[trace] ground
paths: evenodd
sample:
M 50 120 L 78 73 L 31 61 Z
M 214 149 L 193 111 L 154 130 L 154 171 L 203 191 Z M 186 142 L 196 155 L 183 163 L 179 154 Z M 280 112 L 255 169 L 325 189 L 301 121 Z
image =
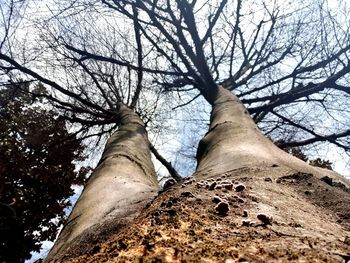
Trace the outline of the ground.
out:
M 207 175 L 199 174 L 181 184 L 173 186 L 165 190 L 145 208 L 132 225 L 120 231 L 111 232 L 103 237 L 97 237 L 93 244 L 77 247 L 75 256 L 64 262 L 238 262 L 348 262 L 350 258 L 350 191 L 345 184 L 322 174 L 302 173 L 274 165 L 275 166 L 243 168 L 217 175 Z

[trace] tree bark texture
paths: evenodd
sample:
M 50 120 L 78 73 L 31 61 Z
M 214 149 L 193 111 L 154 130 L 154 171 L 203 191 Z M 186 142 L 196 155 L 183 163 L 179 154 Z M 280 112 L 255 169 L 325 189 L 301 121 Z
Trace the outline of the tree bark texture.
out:
M 153 199 L 158 192 L 158 184 L 153 164 L 151 160 L 150 146 L 144 124 L 137 114 L 124 105 L 120 104 L 118 115 L 120 120 L 120 124 L 117 131 L 108 139 L 101 159 L 97 167 L 89 179 L 79 199 L 73 209 L 54 246 L 45 261 L 48 262 L 61 262 L 74 255 L 77 251 L 84 254 L 84 248 L 89 249 L 95 243 L 106 238 L 112 233 L 116 233 L 125 226 L 140 213 L 141 209 L 149 202 Z
M 198 161 L 197 172 L 183 183 L 173 186 L 157 196 L 126 229 L 109 237 L 107 241 L 100 242 L 88 253 L 81 253 L 80 257 L 71 258 L 68 262 L 262 262 L 284 262 L 288 261 L 301 262 L 346 262 L 350 254 L 350 196 L 349 183 L 346 179 L 331 171 L 313 167 L 279 149 L 269 140 L 262 135 L 240 101 L 228 91 L 219 88 L 213 105 L 210 128 L 208 132 L 199 144 L 197 157 Z
M 212 104 L 212 110 L 209 130 L 199 144 L 197 152 L 197 158 L 198 164 L 196 174 L 207 173 L 222 173 L 234 169 L 253 166 L 259 166 L 280 165 L 306 172 L 311 172 L 316 170 L 304 162 L 286 153 L 275 145 L 261 133 L 244 106 L 232 92 L 218 86 L 217 95 Z

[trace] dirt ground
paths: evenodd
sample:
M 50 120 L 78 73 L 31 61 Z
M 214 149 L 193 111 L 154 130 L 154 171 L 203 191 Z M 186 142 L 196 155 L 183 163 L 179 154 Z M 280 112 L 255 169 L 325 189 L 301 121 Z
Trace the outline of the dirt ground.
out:
M 199 174 L 186 180 L 181 184 L 165 189 L 153 202 L 148 205 L 132 225 L 117 233 L 110 232 L 107 239 L 97 238 L 95 244 L 85 244 L 76 251 L 83 256 L 66 259 L 65 262 L 226 262 L 350 262 L 350 189 L 344 184 L 322 174 L 301 173 L 275 165 L 262 168 L 243 168 L 217 175 L 207 175 Z

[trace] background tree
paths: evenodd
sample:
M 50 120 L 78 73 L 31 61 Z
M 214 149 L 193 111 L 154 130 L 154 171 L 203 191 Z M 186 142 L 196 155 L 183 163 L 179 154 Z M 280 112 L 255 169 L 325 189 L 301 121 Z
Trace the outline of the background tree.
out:
M 159 98 L 158 92 L 150 89 L 148 84 L 143 84 L 143 73 L 141 66 L 146 57 L 141 46 L 129 46 L 127 38 L 122 46 L 111 39 L 113 45 L 119 50 L 125 50 L 131 58 L 135 54 L 135 61 L 139 65 L 131 71 L 125 64 L 105 63 L 87 63 L 74 57 L 69 50 L 63 50 L 48 40 L 44 39 L 52 48 L 52 55 L 58 59 L 47 61 L 47 75 L 29 66 L 33 61 L 29 57 L 26 65 L 17 63 L 14 59 L 4 54 L 14 47 L 14 42 L 3 44 L 2 63 L 1 67 L 5 72 L 10 73 L 16 69 L 30 77 L 39 80 L 51 88 L 47 93 L 32 91 L 32 95 L 50 100 L 55 108 L 60 110 L 64 119 L 75 124 L 75 134 L 79 134 L 82 140 L 94 136 L 110 135 L 98 166 L 86 185 L 84 190 L 59 238 L 62 242 L 57 242 L 51 254 L 62 253 L 70 244 L 66 241 L 74 241 L 78 239 L 84 242 L 84 237 L 96 234 L 106 233 L 106 227 L 110 226 L 111 232 L 123 226 L 134 217 L 145 203 L 152 199 L 158 188 L 155 171 L 151 160 L 150 148 L 145 125 L 150 115 L 155 111 Z M 138 44 L 140 35 L 135 25 L 132 37 Z M 146 99 L 142 97 L 145 93 L 157 95 Z M 126 193 L 131 195 L 129 199 L 123 198 Z M 144 106 L 139 112 L 139 103 Z M 114 169 L 120 172 L 115 175 Z M 11 2 L 10 7 L 16 6 Z M 165 163 L 168 168 L 172 165 Z M 157 153 L 153 146 L 152 150 Z M 90 230 L 95 227 L 94 231 Z
M 18 82 L 1 87 L 0 98 L 0 160 L 0 258 L 1 262 L 24 262 L 25 258 L 29 260 L 31 251 L 39 251 L 43 240 L 55 240 L 59 228 L 66 219 L 65 210 L 71 205 L 69 199 L 74 193 L 71 185 L 82 185 L 87 175 L 87 169 L 76 170 L 76 163 L 85 159 L 83 153 L 84 147 L 76 137 L 68 132 L 65 121 L 58 117 L 56 111 L 48 110 L 38 104 L 37 100 L 27 93 L 24 93 L 30 89 L 30 83 L 25 83 Z M 40 89 L 44 93 L 44 87 L 37 86 L 33 89 Z

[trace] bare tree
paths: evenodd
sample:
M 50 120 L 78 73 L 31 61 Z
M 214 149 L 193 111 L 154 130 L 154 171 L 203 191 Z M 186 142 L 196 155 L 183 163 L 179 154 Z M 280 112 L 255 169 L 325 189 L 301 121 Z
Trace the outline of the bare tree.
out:
M 93 63 L 79 59 L 67 49 L 62 50 L 60 45 L 55 45 L 63 39 L 59 36 L 49 40 L 52 35 L 48 35 L 43 39 L 53 52 L 46 53 L 44 58 L 49 60 L 45 61 L 35 56 L 25 56 L 24 61 L 16 62 L 21 59 L 21 54 L 11 52 L 12 48 L 16 48 L 15 43 L 11 43 L 10 28 L 12 13 L 17 6 L 12 0 L 8 4 L 9 11 L 5 25 L 4 43 L 1 47 L 1 68 L 4 73 L 2 81 L 6 83 L 12 76 L 12 72 L 16 70 L 22 73 L 22 77 L 28 81 L 39 81 L 49 87 L 51 91 L 42 93 L 38 90 L 28 90 L 33 96 L 44 97 L 52 102 L 52 106 L 60 110 L 64 119 L 75 124 L 76 134 L 83 139 L 112 133 L 107 142 L 100 161 L 94 172 L 89 179 L 75 207 L 48 258 L 59 258 L 69 249 L 73 251 L 76 244 L 84 241 L 86 237 L 107 231 L 112 231 L 122 227 L 135 217 L 146 203 L 152 200 L 158 191 L 158 184 L 155 170 L 151 158 L 151 147 L 147 134 L 145 121 L 151 116 L 152 112 L 147 112 L 147 104 L 141 114 L 137 113 L 138 104 L 144 87 L 142 65 L 144 57 L 142 47 L 138 46 L 134 51 L 137 66 L 132 73 L 129 67 L 121 68 L 119 64 L 109 63 Z M 140 40 L 139 31 L 135 25 L 133 36 L 137 44 Z M 153 104 L 148 107 L 154 111 L 158 97 Z M 170 163 L 166 163 L 169 169 L 173 169 Z M 42 70 L 43 62 L 47 70 Z M 132 51 L 127 50 L 132 57 Z M 124 196 L 130 194 L 130 199 Z M 108 202 L 103 201 L 107 198 Z
M 137 8 L 143 13 L 143 20 L 139 22 L 143 27 L 144 38 L 155 47 L 167 62 L 166 66 L 182 75 L 178 77 L 169 74 L 166 83 L 161 83 L 169 90 L 180 90 L 187 85 L 194 85 L 207 100 L 211 100 L 208 86 L 220 85 L 236 94 L 245 105 L 255 121 L 268 133 L 276 137 L 282 127 L 289 126 L 294 128 L 300 136 L 293 139 L 288 145 L 305 145 L 319 141 L 328 141 L 348 151 L 348 139 L 349 132 L 345 119 L 338 116 L 342 109 L 330 106 L 336 100 L 346 104 L 348 93 L 346 85 L 349 68 L 348 64 L 349 42 L 348 33 L 349 27 L 343 14 L 336 9 L 331 9 L 326 1 L 315 3 L 289 3 L 287 7 L 277 1 L 270 4 L 258 3 L 218 1 L 202 4 L 196 1 L 191 2 L 183 1 L 168 2 L 164 1 L 148 1 L 140 3 L 129 1 L 104 1 L 107 5 L 131 18 L 130 7 Z M 338 120 L 336 129 L 323 129 L 325 118 Z M 290 113 L 304 108 L 307 114 L 300 113 L 292 117 Z M 316 114 L 310 114 L 309 108 L 318 109 Z M 198 27 L 199 22 L 207 27 Z M 89 57 L 88 51 L 85 55 Z
M 215 260 L 217 251 L 233 250 L 240 242 L 249 259 L 252 255 L 248 248 L 253 243 L 255 248 L 261 252 L 261 261 L 273 259 L 274 239 L 261 243 L 261 239 L 271 235 L 287 247 L 278 247 L 281 258 L 287 258 L 290 246 L 302 261 L 308 258 L 338 260 L 346 253 L 346 237 L 349 233 L 349 224 L 342 220 L 348 213 L 350 198 L 348 188 L 350 184 L 337 174 L 312 167 L 280 150 L 258 130 L 257 122 L 267 134 L 284 140 L 284 146 L 298 146 L 327 141 L 347 150 L 349 132 L 346 121 L 348 88 L 346 84 L 350 67 L 348 60 L 350 46 L 347 22 L 324 2 L 288 3 L 288 9 L 283 2 L 203 1 L 153 1 L 103 0 L 102 4 L 78 2 L 61 10 L 58 30 L 50 29 L 46 42 L 56 56 L 52 63 L 59 63 L 69 75 L 69 85 L 64 86 L 44 77 L 7 54 L 0 53 L 3 68 L 19 70 L 50 86 L 62 95 L 50 95 L 50 99 L 66 112 L 65 117 L 75 122 L 101 124 L 119 123 L 122 132 L 123 124 L 118 105 L 122 102 L 130 112 L 136 107 L 145 83 L 153 90 L 160 86 L 167 92 L 183 93 L 196 92 L 183 106 L 187 106 L 201 95 L 212 107 L 209 130 L 199 144 L 197 151 L 197 167 L 194 177 L 201 181 L 194 187 L 192 181 L 158 196 L 131 227 L 114 236 L 109 236 L 104 246 L 112 249 L 115 243 L 117 253 L 105 251 L 99 244 L 96 249 L 90 245 L 112 226 L 119 227 L 118 223 L 93 226 L 98 220 L 89 225 L 89 216 L 80 222 L 86 226 L 87 235 L 79 235 L 79 227 L 66 225 L 66 233 L 73 233 L 74 240 L 62 234 L 47 260 L 81 256 L 78 260 L 103 260 L 113 255 L 117 261 L 141 257 L 151 260 L 160 256 L 177 258 L 179 249 L 183 260 L 198 258 L 201 253 L 197 248 L 198 238 L 181 238 L 185 231 L 203 231 L 204 224 L 214 228 L 215 236 L 200 235 L 205 245 L 220 240 L 222 233 L 215 227 L 217 218 L 228 216 L 230 205 L 234 205 L 239 211 L 230 215 L 219 223 L 228 233 L 233 227 L 248 239 L 238 240 L 227 234 L 226 242 L 220 244 L 222 249 L 210 248 L 205 256 Z M 99 22 L 90 27 L 87 20 L 78 30 L 69 18 L 79 13 L 80 6 L 93 8 Z M 116 207 L 112 206 L 113 198 L 105 200 L 111 190 L 105 181 L 100 187 L 108 192 L 100 193 L 98 187 L 88 185 L 84 193 L 92 191 L 103 200 L 103 206 L 119 220 Z M 133 85 L 126 85 L 113 89 L 114 78 L 121 72 L 127 72 Z M 256 224 L 240 220 L 242 207 L 238 203 L 244 203 L 248 210 L 243 214 L 261 221 L 262 228 L 250 228 Z M 197 208 L 189 201 L 183 201 L 185 208 L 175 204 L 181 198 L 194 196 L 194 190 L 199 200 Z M 101 25 L 106 29 L 117 29 L 106 38 L 90 30 Z M 208 188 L 221 196 L 215 208 L 211 209 L 211 195 L 206 193 Z M 329 115 L 337 124 L 333 130 L 323 128 Z M 149 194 L 131 213 L 136 214 L 153 195 Z M 76 205 L 71 216 L 85 216 L 85 212 Z M 291 127 L 296 131 L 292 139 L 286 140 L 286 131 Z M 246 183 L 235 186 L 230 182 L 219 183 L 223 178 Z M 86 89 L 85 75 L 89 78 L 95 89 Z M 223 188 L 244 193 L 235 195 L 219 191 Z M 305 253 L 300 253 L 305 240 L 311 245 Z M 118 129 L 116 135 L 126 139 L 125 143 L 133 143 L 133 138 L 121 136 Z M 303 233 L 296 232 L 296 221 L 302 223 Z M 78 68 L 85 73 L 81 79 L 74 70 Z M 330 253 L 330 242 L 340 253 Z M 100 230 L 98 235 L 92 236 L 95 226 Z M 187 241 L 193 244 L 186 250 L 183 246 Z M 148 157 L 134 165 L 150 162 Z M 322 197 L 318 189 L 330 192 Z M 134 254 L 118 253 L 122 250 L 133 251 Z M 110 37 L 118 35 L 118 41 L 110 41 Z M 81 242 L 91 243 L 84 250 Z M 86 249 L 91 249 L 93 256 L 86 255 Z M 131 187 L 137 182 L 126 180 Z M 324 216 L 325 211 L 337 216 Z M 117 20 L 111 20 L 111 14 L 115 14 Z M 144 127 L 140 121 L 135 121 L 139 127 Z M 200 227 L 193 226 L 194 219 Z M 125 26 L 116 27 L 122 21 Z M 280 241 L 287 235 L 288 241 Z M 133 202 L 128 195 L 127 203 Z M 127 123 L 133 127 L 134 120 Z M 115 186 L 120 188 L 120 179 Z M 163 222 L 169 228 L 162 228 Z M 61 248 L 60 254 L 54 252 Z M 108 21 L 113 21 L 111 28 Z M 144 152 L 150 151 L 146 146 Z

